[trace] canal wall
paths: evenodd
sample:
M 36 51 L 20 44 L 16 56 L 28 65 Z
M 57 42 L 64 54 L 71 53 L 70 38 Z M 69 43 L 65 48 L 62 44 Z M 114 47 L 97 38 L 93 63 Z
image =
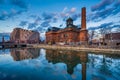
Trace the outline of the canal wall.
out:
M 118 49 L 107 49 L 93 48 L 88 48 L 84 46 L 67 46 L 53 45 L 45 45 L 37 44 L 33 44 L 31 45 L 27 45 L 34 48 L 39 48 L 52 49 L 65 50 L 69 50 L 82 51 L 90 52 L 101 53 L 101 52 L 104 53 L 111 53 L 109 54 L 113 53 L 120 54 L 120 50 Z

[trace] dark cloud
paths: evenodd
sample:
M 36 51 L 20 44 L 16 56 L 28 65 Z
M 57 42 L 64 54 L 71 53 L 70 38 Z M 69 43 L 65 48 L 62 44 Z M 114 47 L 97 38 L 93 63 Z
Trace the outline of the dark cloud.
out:
M 76 20 L 80 17 L 80 14 L 76 13 L 76 10 L 78 9 L 74 8 L 74 7 L 69 10 L 67 9 L 69 8 L 65 7 L 62 12 L 61 14 L 60 12 L 60 17 L 64 19 L 62 20 L 65 21 L 70 17 L 75 21 Z
M 14 16 L 22 14 L 24 12 L 26 12 L 26 10 L 18 10 L 20 11 L 13 10 L 15 11 L 11 11 L 9 14 L 7 11 L 3 11 L 0 15 L 0 20 L 4 20 L 14 17 Z
M 36 18 L 34 23 L 39 24 L 41 20 L 41 19 L 42 18 L 38 17 Z
M 113 24 L 113 22 L 108 22 L 110 23 L 105 23 L 100 25 L 100 26 L 93 27 L 89 27 L 88 30 L 94 30 L 102 28 L 111 28 Z
M 29 23 L 28 25 L 28 29 L 31 29 L 36 28 L 37 24 L 35 23 Z
M 24 1 L 26 0 L 11 0 L 11 4 L 18 6 L 18 7 L 27 9 L 28 6 L 26 2 Z
M 57 23 L 58 20 L 59 19 L 54 17 L 52 20 L 53 23 Z
M 102 20 L 106 18 L 111 15 L 112 15 L 111 10 L 113 10 L 113 8 L 109 8 L 103 11 L 99 11 L 95 13 L 91 14 L 92 15 L 87 17 L 90 17 L 90 20 L 97 22 Z
M 89 14 L 87 20 L 90 21 L 91 20 L 97 22 L 102 20 L 110 16 L 113 16 L 119 13 L 120 13 L 120 1 L 119 0 L 115 2 L 112 7 L 110 7 L 100 11 L 97 11 L 91 14 Z
M 37 15 L 30 15 L 29 17 L 33 18 L 33 19 L 37 18 Z
M 113 15 L 117 15 L 115 14 L 120 13 L 120 0 L 119 0 L 114 4 L 113 9 L 112 11 Z
M 101 0 L 101 2 L 91 7 L 91 9 L 92 11 L 101 10 L 105 9 L 108 5 L 112 4 L 115 0 Z
M 71 17 L 74 21 L 78 19 L 80 17 L 79 14 L 73 14 Z
M 55 15 L 54 13 L 49 13 L 46 12 L 42 13 L 42 16 L 44 20 L 52 19 Z
M 10 10 L 4 11 L 2 11 L 0 15 L 0 20 L 5 20 L 11 18 L 12 18 L 17 15 L 21 15 L 20 14 L 27 11 L 27 6 L 28 6 L 26 2 L 24 1 L 26 0 L 0 0 L 0 4 L 3 4 L 1 6 L 14 5 L 19 7 L 21 9 L 18 10 L 12 9 L 10 13 Z M 4 8 L 2 9 L 4 10 Z M 11 9 L 11 8 L 10 7 L 10 9 Z M 9 12 L 8 13 L 8 11 L 9 11 Z
M 44 27 L 50 27 L 50 21 L 45 21 L 41 23 L 41 26 Z
M 56 23 L 57 22 L 59 17 L 57 13 L 51 13 L 47 12 L 49 13 L 45 12 L 42 14 L 43 22 L 44 20 L 43 25 L 45 21 L 46 22 L 48 22 L 51 23 L 49 22 Z M 46 23 L 46 25 L 47 25 L 47 24 Z
M 4 0 L 0 0 L 0 4 L 3 4 L 4 2 Z
M 117 0 L 117 1 L 114 6 L 118 7 L 119 5 L 120 7 L 120 0 Z
M 60 24 L 59 27 L 62 27 L 63 25 L 64 24 Z
M 112 28 L 120 28 L 120 25 L 113 25 Z
M 42 33 L 46 31 L 48 29 L 40 26 L 37 28 L 36 29 L 37 31 Z
M 21 21 L 19 25 L 19 26 L 23 26 L 27 25 L 28 22 L 26 21 Z
M 32 29 L 37 27 L 40 23 L 41 18 L 39 17 L 37 17 L 33 23 L 29 23 L 28 25 L 28 29 Z
M 29 23 L 28 25 L 28 29 L 32 29 L 37 27 L 40 23 L 41 19 L 40 17 L 37 17 L 33 23 Z
M 100 26 L 97 27 L 99 28 L 106 28 L 111 26 L 112 24 L 113 26 L 113 22 L 108 22 L 110 23 L 105 23 L 100 25 Z
M 21 8 L 27 9 L 28 7 L 28 5 L 26 1 L 28 0 L 0 0 L 0 4 L 9 4 L 17 6 Z

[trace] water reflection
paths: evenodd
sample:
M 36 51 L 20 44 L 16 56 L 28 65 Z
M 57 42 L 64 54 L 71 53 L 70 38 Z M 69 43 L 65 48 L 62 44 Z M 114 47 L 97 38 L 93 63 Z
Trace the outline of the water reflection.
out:
M 99 53 L 101 54 L 81 52 L 74 51 L 70 51 L 64 50 L 66 51 L 60 50 L 52 50 L 46 49 L 48 50 L 42 49 L 28 48 L 24 48 L 22 49 L 18 49 L 4 50 L 0 51 L 0 80 L 119 80 L 120 72 L 120 55 L 118 54 L 105 54 Z M 8 53 L 9 51 L 10 53 L 10 54 Z M 4 55 L 1 55 L 2 54 Z
M 11 56 L 13 57 L 15 61 L 18 61 L 26 59 L 33 59 L 38 57 L 40 52 L 40 49 L 34 48 L 24 48 L 20 49 L 11 49 Z
M 81 64 L 82 66 L 82 80 L 86 80 L 86 64 L 88 60 L 87 61 L 88 57 L 88 54 L 86 52 L 82 52 L 70 51 L 66 51 L 52 50 L 46 50 L 47 55 L 46 56 L 47 60 L 50 62 L 55 63 L 53 64 L 57 63 L 62 62 L 66 64 L 67 64 L 67 70 L 69 74 L 73 74 L 73 70 L 75 66 L 76 68 L 77 64 Z

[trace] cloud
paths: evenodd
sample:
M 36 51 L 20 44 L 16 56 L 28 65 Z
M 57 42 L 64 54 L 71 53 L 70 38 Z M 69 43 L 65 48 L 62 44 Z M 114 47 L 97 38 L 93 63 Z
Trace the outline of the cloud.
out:
M 2 11 L 2 14 L 0 16 L 0 20 L 4 20 L 8 18 L 8 14 L 9 15 L 7 11 Z
M 33 18 L 33 19 L 37 18 L 37 15 L 30 15 L 29 17 Z
M 113 25 L 112 28 L 120 28 L 120 25 Z
M 26 21 L 21 21 L 19 25 L 19 26 L 23 26 L 27 25 L 28 22 Z
M 53 23 L 57 23 L 58 19 L 59 18 L 54 17 L 52 21 Z
M 4 2 L 4 0 L 0 0 L 0 4 L 3 4 Z
M 25 0 L 11 0 L 11 4 L 15 5 L 21 8 L 27 9 L 28 7 L 27 2 L 26 4 Z
M 104 28 L 109 27 L 114 24 L 112 23 L 114 22 L 108 22 L 110 23 L 105 23 L 100 25 L 100 26 L 97 27 L 99 28 Z
M 40 27 L 36 28 L 37 31 L 41 33 L 45 33 L 43 32 L 47 31 L 47 28 L 46 28 L 39 26 Z
M 49 22 L 56 23 L 57 23 L 58 19 L 60 18 L 58 13 L 52 12 L 54 13 L 46 12 L 45 12 L 42 14 L 43 22 L 44 20 L 43 25 L 45 21 L 46 22 L 48 22 L 51 23 Z
M 36 28 L 37 24 L 35 23 L 29 23 L 28 25 L 28 29 L 31 29 Z
M 68 8 L 66 7 L 65 6 L 62 12 L 62 13 L 66 12 Z
M 27 11 L 27 8 L 28 6 L 27 3 L 25 2 L 25 0 L 0 0 L 0 4 L 2 4 L 1 6 L 7 6 L 8 5 L 11 6 L 11 8 L 9 7 L 9 9 L 3 8 L 4 11 L 1 11 L 1 14 L 0 14 L 0 20 L 6 20 L 6 19 L 13 18 L 14 16 L 19 15 L 22 13 Z M 19 10 L 11 9 L 14 4 L 14 6 L 18 6 L 19 7 Z M 5 9 L 5 10 L 4 10 Z M 10 9 L 11 9 L 11 10 Z
M 76 12 L 76 8 L 72 7 L 74 8 L 71 8 L 70 12 L 72 13 Z
M 40 17 L 37 17 L 33 23 L 29 23 L 28 25 L 28 29 L 32 29 L 37 27 L 40 23 L 41 19 Z
M 115 0 L 101 0 L 101 2 L 91 7 L 91 9 L 92 11 L 101 10 L 105 9 L 108 5 L 112 4 Z
M 110 23 L 104 23 L 99 26 L 93 27 L 89 27 L 88 30 L 94 30 L 102 28 L 110 28 L 113 24 L 113 22 L 108 22 Z
M 0 15 L 0 20 L 4 20 L 14 17 L 14 16 L 22 14 L 24 12 L 26 12 L 26 10 L 20 10 L 18 11 L 14 9 L 13 8 L 9 14 L 7 11 L 2 11 L 2 13 Z
M 70 9 L 69 10 L 66 6 L 60 14 L 61 18 L 63 18 L 63 21 L 66 21 L 67 18 L 70 17 L 74 20 L 78 20 L 76 19 L 80 17 L 81 16 L 77 13 L 76 12 L 77 9 L 74 7 L 73 7 Z
M 113 16 L 119 13 L 120 13 L 120 0 L 118 0 L 114 3 L 112 4 L 114 5 L 107 7 L 109 8 L 105 8 L 104 10 L 97 11 L 96 9 L 96 11 L 91 13 L 91 14 L 88 15 L 88 19 L 86 20 L 90 21 L 91 20 L 97 22 L 102 20 L 110 16 Z
M 74 21 L 78 19 L 80 16 L 80 14 L 73 14 L 71 17 Z
M 41 20 L 41 18 L 39 17 L 37 17 L 34 23 L 39 24 Z
M 97 22 L 102 20 L 106 18 L 111 15 L 112 15 L 111 10 L 113 10 L 113 8 L 109 8 L 103 11 L 99 11 L 95 13 L 93 13 L 89 15 L 90 19 L 91 20 Z M 90 15 L 91 15 L 91 16 L 90 17 Z
M 43 19 L 45 20 L 52 19 L 54 15 L 55 14 L 51 13 L 44 12 L 42 15 Z
M 49 21 L 45 21 L 41 23 L 41 26 L 44 27 L 50 27 L 50 21 L 48 20 Z
M 17 6 L 21 8 L 27 9 L 28 7 L 28 3 L 27 5 L 26 0 L 0 0 L 0 4 L 8 4 Z

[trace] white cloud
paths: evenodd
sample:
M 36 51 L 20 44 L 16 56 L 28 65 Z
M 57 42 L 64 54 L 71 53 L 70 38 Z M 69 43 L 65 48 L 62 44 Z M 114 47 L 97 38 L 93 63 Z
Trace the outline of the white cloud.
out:
M 72 7 L 74 8 L 71 8 L 70 12 L 72 13 L 76 12 L 76 8 Z

